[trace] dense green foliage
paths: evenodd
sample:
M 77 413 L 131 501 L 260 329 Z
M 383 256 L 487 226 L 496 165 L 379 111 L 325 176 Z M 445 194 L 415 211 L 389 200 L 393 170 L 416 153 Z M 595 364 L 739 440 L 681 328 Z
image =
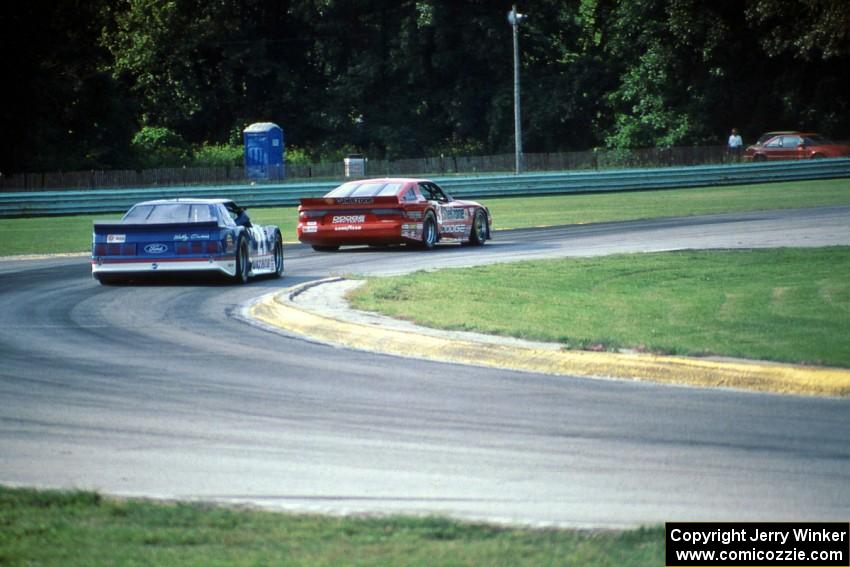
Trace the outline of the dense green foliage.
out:
M 591 567 L 628 567 L 662 565 L 664 534 L 661 526 L 627 530 L 572 530 L 511 528 L 459 522 L 443 518 L 365 517 L 338 518 L 287 514 L 184 503 L 159 503 L 136 500 L 112 500 L 90 492 L 63 492 L 0 488 L 0 565 L 81 566 L 149 565 L 188 566 L 256 566 L 260 565 L 301 566 L 513 566 L 568 565 Z
M 166 129 L 177 137 L 165 161 L 216 163 L 239 146 L 243 126 L 256 121 L 274 121 L 284 128 L 287 140 L 315 159 L 357 150 L 376 158 L 418 157 L 443 153 L 509 153 L 513 147 L 512 42 L 506 15 L 511 3 L 480 0 L 299 0 L 197 1 L 104 0 L 53 2 L 8 2 L 2 7 L 5 103 L 0 114 L 0 172 L 147 166 L 152 157 L 140 154 L 136 137 L 147 128 Z M 842 74 L 850 65 L 850 17 L 845 0 L 753 0 L 749 2 L 684 0 L 540 0 L 517 3 L 530 18 L 521 26 L 524 144 L 527 152 L 722 143 L 733 125 L 739 128 L 748 142 L 765 130 L 806 127 L 842 139 L 850 134 L 850 99 L 844 95 Z M 214 157 L 208 148 L 223 148 Z
M 538 261 L 426 272 L 390 278 L 373 278 L 353 296 L 354 306 L 412 320 L 429 326 L 505 335 L 563 343 L 566 348 L 609 350 L 627 348 L 653 352 L 692 355 L 719 355 L 756 359 L 850 367 L 846 333 L 850 323 L 850 246 L 804 249 L 689 251 Z

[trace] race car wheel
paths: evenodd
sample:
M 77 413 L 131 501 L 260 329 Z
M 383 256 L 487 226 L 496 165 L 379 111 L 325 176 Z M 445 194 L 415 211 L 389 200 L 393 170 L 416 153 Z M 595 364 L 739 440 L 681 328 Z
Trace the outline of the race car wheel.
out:
M 335 251 L 339 249 L 339 245 L 312 245 L 313 251 L 324 252 L 328 252 Z
M 437 227 L 436 222 L 432 213 L 428 213 L 425 218 L 423 225 L 422 239 L 420 245 L 422 248 L 430 250 L 434 248 L 437 240 Z
M 250 262 L 248 245 L 247 241 L 244 237 L 240 237 L 236 249 L 236 268 L 234 277 L 235 283 L 242 284 L 247 282 L 250 268 Z
M 281 237 L 278 233 L 276 236 L 274 247 L 275 277 L 281 277 L 283 273 L 284 269 L 283 246 Z
M 483 210 L 478 209 L 474 216 L 470 238 L 470 244 L 480 246 L 485 243 L 488 233 L 486 216 Z

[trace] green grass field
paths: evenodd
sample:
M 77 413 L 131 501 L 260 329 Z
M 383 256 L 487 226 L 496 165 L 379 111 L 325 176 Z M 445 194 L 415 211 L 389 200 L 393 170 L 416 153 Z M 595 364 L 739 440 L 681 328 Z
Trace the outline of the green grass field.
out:
M 668 217 L 744 211 L 850 204 L 850 179 L 840 179 L 708 188 L 619 193 L 481 199 L 490 208 L 494 217 L 494 229 L 501 229 Z M 42 218 L 0 219 L 0 256 L 84 252 L 90 250 L 92 221 L 96 219 L 117 219 L 121 215 L 86 215 Z M 295 207 L 252 209 L 251 214 L 255 223 L 280 225 L 285 241 L 295 241 L 296 213 Z
M 481 200 L 491 208 L 496 229 L 504 229 L 631 220 L 778 209 L 850 204 L 850 179 L 792 182 L 708 188 L 551 196 L 528 198 L 521 197 Z
M 663 566 L 664 533 L 661 527 L 621 531 L 532 530 L 471 524 L 436 518 L 340 518 L 272 513 L 182 503 L 172 504 L 133 500 L 112 500 L 87 492 L 61 492 L 0 488 L 0 565 L 84 566 L 149 565 L 227 567 L 267 565 L 284 566 L 502 566 L 511 567 L 553 565 L 598 567 Z
M 848 335 L 850 328 L 850 246 L 809 249 L 690 251 L 527 262 L 416 273 L 401 277 L 373 278 L 351 298 L 355 307 L 411 320 L 428 326 L 505 335 L 563 343 L 567 348 L 601 350 L 632 349 L 661 353 L 689 355 L 719 355 L 755 359 L 850 367 Z

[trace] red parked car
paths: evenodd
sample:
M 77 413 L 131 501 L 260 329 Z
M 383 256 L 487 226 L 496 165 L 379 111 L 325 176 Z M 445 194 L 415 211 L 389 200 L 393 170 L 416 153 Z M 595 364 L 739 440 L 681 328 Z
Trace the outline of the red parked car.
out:
M 300 201 L 297 234 L 299 241 L 310 244 L 316 251 L 333 251 L 344 245 L 373 245 L 406 244 L 428 249 L 433 248 L 438 241 L 451 240 L 474 245 L 483 245 L 490 236 L 491 217 L 488 208 L 476 202 L 454 199 L 434 182 L 426 179 L 386 178 L 350 181 L 336 188 L 321 198 L 304 198 Z
M 850 145 L 833 142 L 816 133 L 789 131 L 769 133 L 761 137 L 757 143 L 746 148 L 744 158 L 750 161 L 810 159 L 836 157 L 850 157 Z

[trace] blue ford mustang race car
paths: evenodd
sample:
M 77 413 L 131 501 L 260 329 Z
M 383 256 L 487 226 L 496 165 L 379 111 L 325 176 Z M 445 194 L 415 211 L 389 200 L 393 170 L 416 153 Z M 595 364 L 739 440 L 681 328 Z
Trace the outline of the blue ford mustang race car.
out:
M 245 283 L 251 276 L 269 274 L 279 277 L 284 269 L 283 248 L 280 230 L 276 225 L 256 226 L 251 223 L 245 209 L 226 199 L 173 199 L 142 202 L 135 205 L 118 221 L 94 221 L 91 265 L 93 278 L 105 284 L 140 275 L 164 272 L 207 272 L 222 273 L 233 278 L 236 283 Z

